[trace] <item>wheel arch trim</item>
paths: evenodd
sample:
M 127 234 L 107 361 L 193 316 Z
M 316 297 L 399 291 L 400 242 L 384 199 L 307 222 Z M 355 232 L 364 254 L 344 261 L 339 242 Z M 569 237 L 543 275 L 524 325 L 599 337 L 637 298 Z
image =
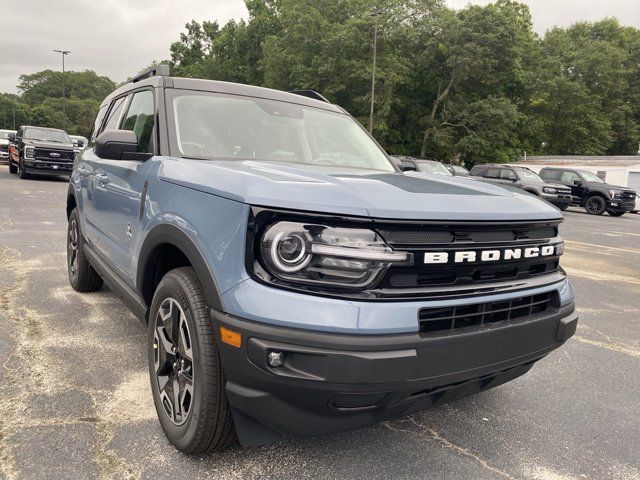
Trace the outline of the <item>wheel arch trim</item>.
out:
M 156 226 L 147 234 L 139 253 L 139 258 L 136 276 L 136 287 L 140 294 L 144 293 L 145 282 L 150 281 L 146 275 L 151 262 L 154 258 L 154 252 L 159 245 L 167 244 L 179 249 L 189 261 L 200 281 L 208 304 L 218 310 L 223 311 L 222 304 L 222 297 L 213 273 L 204 259 L 204 255 L 187 233 L 177 226 L 170 224 L 164 223 Z

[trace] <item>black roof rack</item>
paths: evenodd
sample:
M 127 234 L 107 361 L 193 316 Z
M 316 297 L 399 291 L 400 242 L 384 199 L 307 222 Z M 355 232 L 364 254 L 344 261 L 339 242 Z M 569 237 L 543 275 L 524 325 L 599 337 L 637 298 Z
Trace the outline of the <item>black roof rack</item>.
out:
M 170 76 L 170 69 L 169 65 L 163 64 L 158 64 L 142 72 L 135 76 L 131 79 L 131 83 L 139 82 L 139 81 L 156 76 Z
M 313 90 L 307 89 L 302 89 L 298 90 L 290 90 L 289 93 L 295 94 L 309 98 L 322 101 L 326 103 L 331 103 L 331 102 L 319 93 Z

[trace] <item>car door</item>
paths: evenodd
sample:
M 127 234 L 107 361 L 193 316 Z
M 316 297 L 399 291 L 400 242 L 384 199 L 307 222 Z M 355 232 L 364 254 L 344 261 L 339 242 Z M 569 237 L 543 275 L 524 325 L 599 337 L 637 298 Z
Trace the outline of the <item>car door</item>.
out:
M 96 221 L 97 214 L 95 200 L 96 195 L 102 193 L 97 191 L 99 183 L 98 173 L 101 169 L 101 159 L 95 155 L 93 146 L 97 137 L 104 129 L 116 129 L 121 119 L 127 99 L 127 94 L 113 100 L 105 108 L 102 119 L 99 113 L 96 119 L 89 147 L 83 152 L 76 171 L 81 191 L 83 215 L 81 217 L 81 226 L 85 237 L 101 251 L 106 247 L 99 234 Z
M 480 174 L 480 175 L 486 182 L 501 185 L 505 183 L 501 179 L 501 173 L 499 168 L 493 167 L 489 167 Z
M 96 193 L 94 199 L 95 222 L 98 232 L 100 252 L 109 259 L 110 263 L 124 279 L 132 284 L 134 279 L 133 266 L 131 254 L 134 235 L 138 227 L 142 193 L 148 172 L 151 167 L 151 161 L 99 159 L 99 167 L 96 171 Z M 138 152 L 154 152 L 156 147 L 154 142 L 155 118 L 154 89 L 144 89 L 132 93 L 117 128 L 121 130 L 130 130 L 136 133 L 138 141 Z
M 518 180 L 517 176 L 513 170 L 502 168 L 501 171 L 501 183 L 519 187 L 522 185 Z
M 571 188 L 572 196 L 574 202 L 580 202 L 584 196 L 584 187 L 582 184 L 583 180 L 576 172 L 565 170 L 562 174 L 560 178 L 560 183 L 567 186 Z M 576 185 L 576 181 L 581 183 L 580 185 Z

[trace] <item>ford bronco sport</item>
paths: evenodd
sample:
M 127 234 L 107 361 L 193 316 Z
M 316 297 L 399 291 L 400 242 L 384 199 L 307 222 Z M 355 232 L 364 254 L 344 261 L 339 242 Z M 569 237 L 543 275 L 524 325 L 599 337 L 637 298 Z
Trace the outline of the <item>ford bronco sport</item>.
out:
M 559 263 L 564 244 L 558 235 L 561 212 L 535 198 L 471 180 L 397 170 L 369 134 L 341 108 L 310 92 L 290 93 L 224 82 L 169 77 L 168 67 L 158 66 L 108 95 L 99 110 L 90 143 L 75 162 L 68 193 L 68 276 L 75 291 L 95 291 L 105 281 L 148 327 L 148 358 L 152 393 L 160 423 L 169 440 L 182 452 L 203 452 L 225 447 L 237 438 L 246 446 L 274 441 L 283 434 L 310 436 L 355 428 L 486 390 L 518 377 L 574 334 L 577 323 L 573 291 Z

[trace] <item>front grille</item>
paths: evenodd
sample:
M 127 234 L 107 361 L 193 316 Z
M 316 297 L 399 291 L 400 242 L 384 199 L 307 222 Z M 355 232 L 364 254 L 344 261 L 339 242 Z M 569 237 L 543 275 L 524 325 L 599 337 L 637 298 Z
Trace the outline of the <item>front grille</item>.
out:
M 548 259 L 539 259 L 532 261 L 523 261 L 497 265 L 493 264 L 457 265 L 450 265 L 441 267 L 433 266 L 428 266 L 411 268 L 407 267 L 392 267 L 384 278 L 383 283 L 383 288 L 409 288 L 439 286 L 470 285 L 479 283 L 522 279 L 556 272 L 559 267 L 558 256 Z
M 70 151 L 58 149 L 48 149 L 36 148 L 34 154 L 35 158 L 44 161 L 69 162 L 73 162 L 75 155 L 73 151 Z M 50 153 L 58 154 L 59 156 L 52 157 Z
M 6 152 L 4 153 L 8 152 L 8 145 L 0 145 L 0 152 Z
M 493 243 L 516 242 L 554 238 L 558 233 L 557 226 L 525 226 L 520 228 L 491 228 L 447 227 L 435 230 L 423 229 L 379 230 L 380 235 L 392 246 L 418 246 L 469 243 L 475 244 L 480 243 L 488 244 Z
M 475 327 L 485 326 L 499 322 L 510 322 L 526 320 L 540 314 L 547 314 L 556 311 L 559 306 L 558 293 L 554 291 L 535 295 L 519 297 L 508 300 L 438 308 L 424 308 L 419 311 L 420 332 L 448 332 Z
M 636 193 L 633 191 L 623 191 L 621 195 L 621 198 L 624 200 L 635 200 L 636 196 Z
M 495 260 L 481 260 L 481 252 L 488 250 L 504 252 L 515 249 L 521 251 L 531 247 L 554 246 L 562 242 L 558 235 L 558 221 L 545 222 L 495 223 L 488 222 L 464 223 L 446 225 L 426 224 L 381 226 L 377 231 L 388 244 L 397 250 L 406 250 L 413 254 L 413 263 L 409 265 L 396 265 L 389 268 L 382 277 L 376 287 L 389 293 L 394 290 L 413 291 L 445 292 L 449 288 L 476 290 L 477 285 L 500 282 L 519 282 L 532 277 L 553 274 L 559 270 L 559 254 L 554 250 L 553 254 L 530 257 L 520 256 L 513 258 L 501 257 Z M 448 255 L 443 263 L 427 261 L 426 252 Z M 456 252 L 475 252 L 476 259 L 455 261 Z

